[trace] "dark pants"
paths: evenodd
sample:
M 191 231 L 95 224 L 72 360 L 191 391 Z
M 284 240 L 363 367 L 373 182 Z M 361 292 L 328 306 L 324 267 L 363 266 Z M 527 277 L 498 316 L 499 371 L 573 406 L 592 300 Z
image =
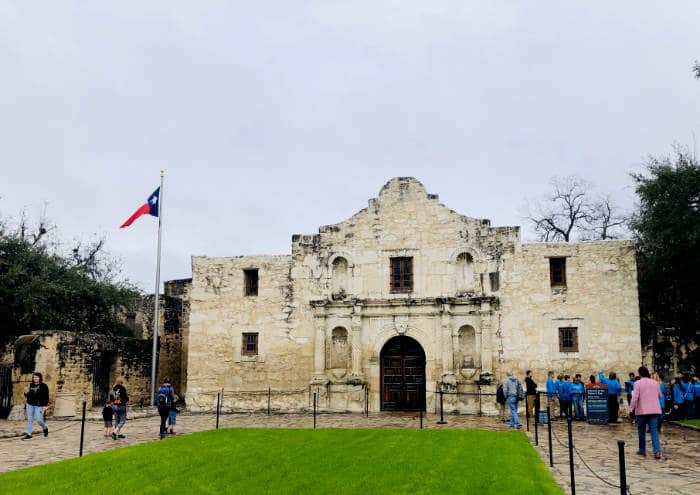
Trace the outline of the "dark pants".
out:
M 572 417 L 572 399 L 560 399 L 562 412 L 564 416 L 568 418 Z
M 609 414 L 609 418 L 608 423 L 616 423 L 618 419 L 619 413 L 619 406 L 618 397 L 615 395 L 609 395 L 608 398 Z
M 160 435 L 164 437 L 167 433 L 166 422 L 168 418 L 170 408 L 167 406 L 159 406 L 158 409 L 161 421 L 160 424 Z

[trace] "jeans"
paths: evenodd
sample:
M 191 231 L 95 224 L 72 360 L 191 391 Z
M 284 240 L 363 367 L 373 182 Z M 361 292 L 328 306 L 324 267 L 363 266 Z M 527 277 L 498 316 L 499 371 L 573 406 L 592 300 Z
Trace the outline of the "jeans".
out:
M 573 395 L 573 403 L 575 418 L 577 420 L 581 420 L 585 419 L 584 412 L 583 399 L 583 395 Z
M 27 421 L 27 433 L 31 435 L 33 428 L 33 421 L 35 420 L 42 429 L 46 429 L 48 427 L 44 421 L 42 410 L 43 406 L 33 406 L 28 404 L 26 405 Z
M 126 406 L 120 406 L 118 407 L 113 407 L 115 415 L 115 429 L 121 429 L 124 425 L 126 421 L 127 417 Z
M 512 428 L 517 426 L 521 427 L 522 425 L 518 417 L 517 409 L 518 405 L 517 396 L 513 395 L 507 397 L 507 404 L 509 408 L 510 412 L 510 417 L 509 426 Z
M 646 429 L 648 424 L 651 436 L 653 450 L 655 454 L 661 452 L 658 427 L 658 414 L 648 414 L 644 415 L 637 415 L 636 418 L 638 430 L 639 452 L 646 453 Z
M 560 399 L 561 406 L 561 410 L 562 414 L 568 418 L 572 417 L 572 399 Z

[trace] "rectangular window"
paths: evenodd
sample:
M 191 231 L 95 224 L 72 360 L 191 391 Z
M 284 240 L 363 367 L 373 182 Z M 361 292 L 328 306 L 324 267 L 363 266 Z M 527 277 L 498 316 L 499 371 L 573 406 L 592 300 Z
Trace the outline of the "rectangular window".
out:
M 498 292 L 500 283 L 499 278 L 499 272 L 492 272 L 490 273 L 489 274 L 489 278 L 490 282 L 491 292 Z
M 579 352 L 578 337 L 577 332 L 579 328 L 575 327 L 559 327 L 559 352 Z
M 258 296 L 258 269 L 244 269 L 245 287 L 244 292 L 245 296 Z
M 391 259 L 390 288 L 392 293 L 407 293 L 412 292 L 413 279 L 412 274 L 412 257 L 397 257 Z
M 550 268 L 550 281 L 551 287 L 566 287 L 567 283 L 566 278 L 566 258 L 549 258 Z
M 241 354 L 245 356 L 253 356 L 258 354 L 258 333 L 242 333 L 242 341 Z

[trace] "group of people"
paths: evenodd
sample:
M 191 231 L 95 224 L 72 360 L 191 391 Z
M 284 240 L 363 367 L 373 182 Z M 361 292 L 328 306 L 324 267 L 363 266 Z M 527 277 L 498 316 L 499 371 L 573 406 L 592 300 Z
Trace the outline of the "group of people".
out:
M 624 421 L 619 417 L 619 408 L 623 389 L 626 395 L 630 420 L 637 425 L 639 445 L 638 455 L 646 456 L 646 432 L 650 433 L 654 458 L 661 459 L 659 435 L 665 412 L 669 412 L 672 419 L 694 418 L 700 416 L 700 381 L 695 377 L 678 372 L 670 388 L 671 407 L 667 403 L 667 389 L 662 377 L 657 373 L 651 374 L 646 366 L 640 366 L 636 373 L 630 372 L 623 388 L 614 371 L 609 372 L 607 376 L 600 371 L 596 382 L 596 375 L 591 375 L 585 384 L 578 373 L 572 379 L 570 375 L 555 375 L 554 371 L 548 371 L 545 392 L 551 420 L 563 418 L 579 421 L 585 420 L 584 401 L 587 389 L 602 388 L 607 389 L 608 415 L 608 422 L 615 423 Z M 525 388 L 524 392 L 518 378 L 509 371 L 504 382 L 497 390 L 497 401 L 501 407 L 501 418 L 505 422 L 505 404 L 509 407 L 510 415 L 509 425 L 511 429 L 522 428 L 517 409 L 519 400 L 526 400 L 526 415 L 534 418 L 539 400 L 538 387 L 532 376 L 532 372 L 528 370 L 525 377 Z
M 32 439 L 34 421 L 42 428 L 44 437 L 48 436 L 49 431 L 44 416 L 49 404 L 49 390 L 40 371 L 32 374 L 32 381 L 26 388 L 24 392 L 26 403 L 27 429 L 21 440 L 28 440 Z M 126 438 L 122 431 L 127 419 L 127 406 L 129 398 L 123 378 L 117 378 L 102 412 L 104 424 L 104 436 L 114 440 Z M 166 378 L 158 389 L 156 396 L 156 403 L 160 418 L 160 429 L 159 434 L 161 439 L 170 434 L 175 434 L 174 428 L 176 424 L 177 412 L 176 405 L 177 397 L 169 380 Z

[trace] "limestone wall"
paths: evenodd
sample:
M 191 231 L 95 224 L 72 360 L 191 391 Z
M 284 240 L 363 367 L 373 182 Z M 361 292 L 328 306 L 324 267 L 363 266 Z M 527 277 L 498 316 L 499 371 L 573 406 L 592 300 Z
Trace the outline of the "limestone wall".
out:
M 243 403 L 263 400 L 251 392 L 266 391 L 269 387 L 279 390 L 299 390 L 299 394 L 290 394 L 286 399 L 280 398 L 291 408 L 306 407 L 308 400 L 308 387 L 313 349 L 309 327 L 297 318 L 291 279 L 291 258 L 287 256 L 247 256 L 230 258 L 192 257 L 193 286 L 190 295 L 190 322 L 187 343 L 187 406 L 193 410 L 213 408 L 218 390 L 224 389 L 225 408 L 243 407 Z M 244 296 L 244 269 L 259 269 L 259 287 L 257 296 Z M 243 333 L 258 333 L 258 355 L 245 357 L 241 351 Z
M 504 262 L 500 330 L 497 342 L 501 364 L 501 372 L 511 367 L 523 377 L 525 369 L 532 369 L 543 385 L 547 369 L 570 374 L 580 373 L 585 377 L 594 372 L 616 370 L 620 377 L 642 365 L 636 264 L 634 244 L 630 241 L 601 241 L 599 242 L 526 244 Z M 579 337 L 579 353 L 559 353 L 558 327 L 577 326 Z M 566 289 L 550 287 L 549 257 L 566 257 Z

